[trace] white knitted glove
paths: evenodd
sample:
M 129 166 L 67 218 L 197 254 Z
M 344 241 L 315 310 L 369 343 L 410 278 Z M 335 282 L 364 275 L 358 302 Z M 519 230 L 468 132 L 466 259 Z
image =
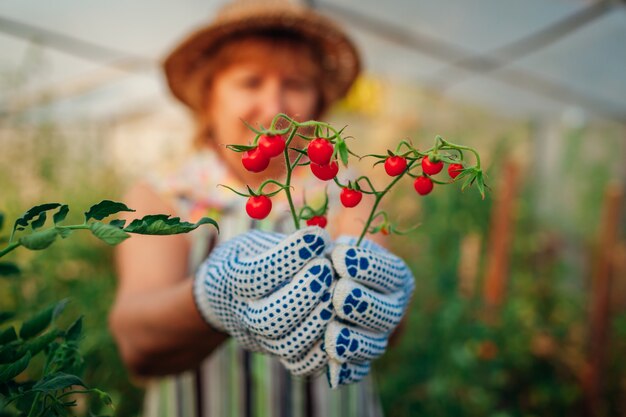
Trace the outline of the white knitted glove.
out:
M 318 227 L 308 227 L 288 236 L 255 230 L 236 237 L 218 246 L 199 268 L 194 284 L 194 297 L 199 310 L 206 321 L 216 328 L 230 334 L 246 349 L 274 354 L 287 362 L 301 358 L 309 352 L 314 344 L 322 339 L 327 323 L 332 318 L 331 295 L 333 274 L 330 262 L 322 256 L 329 241 L 328 232 Z M 305 368 L 300 373 L 307 374 L 317 370 L 321 366 L 312 361 L 298 365 Z
M 326 329 L 324 349 L 329 358 L 328 375 L 331 387 L 359 381 L 370 372 L 370 361 L 384 353 L 390 335 L 400 322 L 405 312 L 414 288 L 414 277 L 404 261 L 380 246 L 366 239 L 360 247 L 354 246 L 356 238 L 340 237 L 331 254 L 333 266 L 339 278 L 334 289 L 332 303 L 337 319 L 333 319 Z

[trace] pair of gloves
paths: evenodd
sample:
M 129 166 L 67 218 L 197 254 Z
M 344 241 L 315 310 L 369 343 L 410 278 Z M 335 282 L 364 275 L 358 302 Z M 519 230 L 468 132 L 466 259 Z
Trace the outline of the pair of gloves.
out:
M 414 279 L 410 270 L 402 260 L 373 242 L 365 241 L 357 248 L 355 238 L 341 238 L 333 244 L 325 230 L 318 227 L 309 227 L 288 235 L 253 230 L 218 246 L 199 268 L 194 283 L 194 297 L 200 313 L 210 325 L 231 335 L 244 349 L 276 355 L 292 374 L 304 376 L 315 375 L 326 369 L 331 387 L 359 381 L 369 373 L 371 361 L 385 352 L 389 336 L 402 319 L 414 288 Z

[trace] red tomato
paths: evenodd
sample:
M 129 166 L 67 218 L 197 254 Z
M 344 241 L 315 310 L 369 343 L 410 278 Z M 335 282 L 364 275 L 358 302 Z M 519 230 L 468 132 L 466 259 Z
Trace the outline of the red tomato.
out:
M 309 142 L 307 149 L 307 153 L 311 162 L 320 165 L 328 165 L 332 156 L 334 149 L 332 143 L 325 139 L 321 138 L 317 138 Z
M 407 166 L 407 162 L 405 158 L 398 156 L 391 156 L 386 159 L 384 164 L 386 173 L 390 176 L 394 177 L 402 174 L 405 170 Z
M 258 141 L 258 147 L 265 156 L 272 158 L 279 155 L 284 151 L 285 147 L 285 139 L 280 135 L 262 135 Z
M 310 164 L 311 170 L 314 175 L 318 178 L 325 181 L 331 180 L 337 175 L 339 168 L 338 164 L 335 160 L 329 164 L 325 165 L 320 165 L 313 163 Z
M 450 177 L 454 179 L 455 178 L 460 174 L 463 169 L 463 165 L 455 163 L 456 164 L 450 164 L 448 167 L 448 172 Z
M 441 161 L 435 162 L 431 162 L 427 156 L 423 158 L 421 163 L 423 172 L 426 174 L 430 175 L 434 175 L 440 172 L 443 168 L 443 162 Z
M 420 176 L 415 179 L 414 183 L 414 187 L 418 194 L 422 195 L 426 195 L 430 193 L 433 189 L 434 185 L 431 179 L 425 176 Z
M 251 150 L 244 152 L 242 158 L 242 163 L 245 169 L 251 172 L 255 172 L 256 173 L 261 172 L 267 168 L 269 164 L 270 160 L 260 149 L 259 147 L 258 147 Z
M 254 219 L 262 219 L 266 218 L 269 214 L 272 208 L 272 203 L 269 197 L 262 195 L 258 196 L 253 196 L 249 197 L 246 206 L 246 211 L 249 216 Z
M 343 188 L 340 194 L 340 199 L 343 205 L 348 208 L 353 207 L 359 204 L 363 196 L 361 191 L 356 190 L 347 188 Z
M 324 216 L 313 216 L 313 217 L 307 220 L 306 222 L 307 226 L 318 226 L 322 228 L 325 228 L 327 224 L 327 218 Z

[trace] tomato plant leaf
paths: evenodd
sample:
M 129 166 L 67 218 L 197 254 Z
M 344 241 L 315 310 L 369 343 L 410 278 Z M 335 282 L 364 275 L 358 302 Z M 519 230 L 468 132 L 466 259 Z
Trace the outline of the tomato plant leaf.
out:
M 19 243 L 28 249 L 33 250 L 41 250 L 46 248 L 52 244 L 55 240 L 58 233 L 57 229 L 51 228 L 20 237 Z
M 58 203 L 48 203 L 46 204 L 38 205 L 33 207 L 24 213 L 21 217 L 16 220 L 14 226 L 13 231 L 18 230 L 18 226 L 24 227 L 28 226 L 30 221 L 41 213 L 50 210 L 54 209 L 62 205 Z
M 348 150 L 345 141 L 341 140 L 342 141 L 338 141 L 336 146 L 338 154 L 344 166 L 348 166 Z
M 113 403 L 111 398 L 109 394 L 101 390 L 97 389 L 93 389 L 93 392 L 97 394 L 100 400 L 104 405 L 112 407 Z
M 70 326 L 66 332 L 66 338 L 67 340 L 76 341 L 80 337 L 82 330 L 82 324 L 83 316 L 81 316 L 71 325 Z
M 99 203 L 91 207 L 85 214 L 85 221 L 89 221 L 90 219 L 101 220 L 110 215 L 120 212 L 124 211 L 129 212 L 134 212 L 135 210 L 128 208 L 125 204 L 108 200 L 104 200 Z
M 123 229 L 125 225 L 126 221 L 127 220 L 120 219 L 116 219 L 109 222 L 110 225 L 118 228 Z
M 15 317 L 15 312 L 9 311 L 0 311 L 0 324 L 1 324 Z
M 6 262 L 0 262 L 0 277 L 4 276 L 4 277 L 8 276 L 17 275 L 20 273 L 20 269 L 14 263 Z
M 21 339 L 29 339 L 46 329 L 50 324 L 62 311 L 67 303 L 67 300 L 63 300 L 41 311 L 34 316 L 23 323 L 19 334 Z
M 15 340 L 17 340 L 17 334 L 13 326 L 10 327 L 0 332 L 0 344 L 2 345 L 6 344 Z
M 21 358 L 26 354 L 27 350 L 23 342 L 19 340 L 14 341 L 6 343 L 0 347 L 0 364 L 8 364 L 16 361 Z
M 63 221 L 66 217 L 69 211 L 69 209 L 68 205 L 63 204 L 60 208 L 53 216 L 53 221 L 55 225 L 58 224 Z
M 46 212 L 43 212 L 39 214 L 39 215 L 36 219 L 31 222 L 31 226 L 34 230 L 38 229 L 44 225 L 47 218 Z
M 40 336 L 33 339 L 26 344 L 26 348 L 30 353 L 33 357 L 47 347 L 56 339 L 63 334 L 59 330 L 55 329 Z
M 120 228 L 99 222 L 93 222 L 90 226 L 91 233 L 101 240 L 110 245 L 116 245 L 120 243 L 126 239 L 130 237 L 129 235 Z
M 59 236 L 63 239 L 67 238 L 72 232 L 72 230 L 70 229 L 65 228 L 61 227 L 57 227 L 56 229 Z
M 226 148 L 233 151 L 238 152 L 243 152 L 255 149 L 256 147 L 257 146 L 249 145 L 226 145 Z
M 25 339 L 29 339 L 36 335 L 48 327 L 52 321 L 53 318 L 54 306 L 51 306 L 42 311 L 38 313 L 33 317 L 25 321 L 22 325 L 20 332 L 20 338 Z
M 21 373 L 27 368 L 31 358 L 30 352 L 28 352 L 18 360 L 12 363 L 5 365 L 0 365 L 0 383 L 8 382 Z
M 485 186 L 482 172 L 480 170 L 476 175 L 476 184 L 479 191 L 483 200 L 485 197 Z
M 45 377 L 34 385 L 32 389 L 37 391 L 48 392 L 60 390 L 66 388 L 73 386 L 78 386 L 87 387 L 85 383 L 77 376 L 68 374 L 61 372 L 56 373 L 52 374 Z
M 173 234 L 186 233 L 195 229 L 201 225 L 206 224 L 211 224 L 219 230 L 217 222 L 211 218 L 205 217 L 201 218 L 196 224 L 182 221 L 181 222 L 179 217 L 171 217 L 168 215 L 147 215 L 142 218 L 133 220 L 128 226 L 124 228 L 125 232 L 149 235 L 169 235 Z
M 1 231 L 4 225 L 4 214 L 2 213 L 0 213 L 0 229 Z

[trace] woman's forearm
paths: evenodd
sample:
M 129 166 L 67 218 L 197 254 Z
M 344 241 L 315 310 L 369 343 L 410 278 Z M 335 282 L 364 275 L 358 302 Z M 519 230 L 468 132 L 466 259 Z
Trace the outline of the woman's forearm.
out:
M 195 306 L 192 291 L 193 279 L 186 279 L 167 288 L 142 294 L 120 295 L 112 308 L 109 319 L 110 328 L 117 342 L 123 359 L 130 371 L 138 376 L 160 375 L 179 372 L 192 368 L 222 343 L 229 336 L 212 328 L 203 320 Z

